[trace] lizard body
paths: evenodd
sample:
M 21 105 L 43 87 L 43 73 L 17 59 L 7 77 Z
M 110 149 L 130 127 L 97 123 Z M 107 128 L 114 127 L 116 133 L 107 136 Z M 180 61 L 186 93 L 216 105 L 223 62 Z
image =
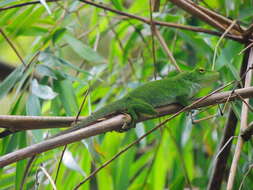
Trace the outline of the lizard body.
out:
M 126 113 L 130 115 L 133 121 L 128 125 L 128 128 L 134 127 L 137 120 L 140 115 L 144 114 L 153 116 L 157 114 L 154 107 L 164 106 L 168 104 L 174 103 L 178 103 L 182 105 L 187 105 L 190 99 L 200 91 L 200 89 L 211 83 L 217 81 L 219 77 L 219 73 L 214 71 L 206 71 L 203 69 L 197 68 L 192 71 L 183 72 L 173 77 L 149 82 L 135 89 L 120 99 L 113 102 L 92 113 L 91 115 L 77 123 L 73 128 L 63 131 L 63 134 L 68 133 L 66 132 L 74 131 L 92 124 L 96 122 L 100 119 L 105 118 L 118 113 Z

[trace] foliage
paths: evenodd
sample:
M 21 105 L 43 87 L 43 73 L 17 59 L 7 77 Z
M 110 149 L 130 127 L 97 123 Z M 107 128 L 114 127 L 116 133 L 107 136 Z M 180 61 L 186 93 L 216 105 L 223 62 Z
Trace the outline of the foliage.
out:
M 0 83 L 1 114 L 17 115 L 76 116 L 84 97 L 85 92 L 89 87 L 90 91 L 80 115 L 86 115 L 106 104 L 122 96 L 132 89 L 147 81 L 166 76 L 171 71 L 175 70 L 163 49 L 154 37 L 148 24 L 113 13 L 75 0 L 46 2 L 41 0 L 42 4 L 34 4 L 0 11 L 0 27 L 14 44 L 25 63 L 28 67 L 24 68 L 5 38 L 0 35 L 0 59 L 6 62 L 17 64 L 17 68 L 10 76 Z M 110 164 L 82 186 L 82 189 L 127 189 L 131 190 L 140 189 L 182 189 L 188 186 L 188 179 L 192 186 L 201 189 L 206 189 L 210 177 L 217 148 L 222 135 L 227 116 L 227 108 L 221 116 L 217 105 L 202 111 L 198 110 L 191 114 L 185 113 L 172 120 L 162 129 L 153 133 Z M 161 26 L 157 27 L 182 70 L 189 70 L 197 66 L 201 66 L 211 70 L 213 61 L 216 69 L 221 73 L 221 80 L 200 92 L 198 96 L 202 96 L 216 88 L 221 84 L 238 78 L 243 54 L 237 55 L 245 47 L 238 42 L 227 39 L 223 39 L 217 50 L 217 56 L 214 61 L 214 53 L 219 37 L 205 33 L 195 32 Z M 77 142 L 68 146 L 61 165 L 56 184 L 58 189 L 72 189 L 96 168 L 109 159 L 127 145 L 169 116 L 159 119 L 151 120 L 138 124 L 137 128 L 124 133 L 111 132 Z M 24 189 L 53 189 L 41 167 L 45 168 L 49 175 L 54 179 L 56 175 L 62 148 L 58 148 L 39 155 L 33 163 L 25 182 Z M 252 3 L 248 1 L 216 1 L 206 0 L 199 4 L 237 20 L 245 26 L 249 25 L 252 19 Z M 43 140 L 47 134 L 56 133 L 61 129 L 37 130 L 19 133 L 0 141 L 0 151 L 2 155 Z M 195 26 L 210 29 L 210 26 L 196 18 L 191 16 L 168 1 L 162 0 L 160 12 L 153 14 L 154 19 L 163 21 Z M 19 189 L 28 160 L 24 160 L 0 170 L 0 189 Z M 149 1 L 113 0 L 101 1 L 109 7 L 132 14 L 150 18 Z M 245 145 L 234 187 L 238 188 L 247 169 L 252 162 L 252 144 Z M 30 1 L 1 0 L 0 7 L 6 7 Z M 245 190 L 253 186 L 252 173 L 244 181 Z M 192 125 L 192 119 L 197 120 L 213 114 L 214 118 Z M 232 103 L 240 118 L 240 101 Z M 155 40 L 153 53 L 151 39 Z M 10 102 L 8 107 L 5 101 Z

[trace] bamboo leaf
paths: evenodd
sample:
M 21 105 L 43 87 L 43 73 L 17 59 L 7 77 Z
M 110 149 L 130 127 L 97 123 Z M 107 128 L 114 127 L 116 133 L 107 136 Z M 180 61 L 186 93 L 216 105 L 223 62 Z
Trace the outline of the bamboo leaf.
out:
M 88 61 L 97 63 L 101 63 L 105 62 L 104 58 L 98 54 L 98 53 L 88 46 L 84 44 L 81 40 L 76 39 L 76 38 L 69 34 L 65 34 L 64 37 L 65 40 L 78 55 L 82 58 Z
M 57 95 L 58 94 L 54 92 L 51 87 L 47 86 L 48 85 L 43 85 L 39 84 L 37 80 L 35 79 L 34 79 L 31 84 L 31 90 L 33 94 L 40 98 L 45 100 L 49 100 L 54 99 Z

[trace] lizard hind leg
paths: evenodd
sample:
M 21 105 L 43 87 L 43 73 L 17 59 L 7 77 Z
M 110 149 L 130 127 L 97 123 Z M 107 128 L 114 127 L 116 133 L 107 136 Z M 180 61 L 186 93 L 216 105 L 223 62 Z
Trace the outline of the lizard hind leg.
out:
M 138 119 L 141 114 L 145 115 L 149 115 L 152 116 L 157 115 L 157 113 L 153 106 L 149 104 L 142 100 L 135 98 L 129 98 L 127 102 L 127 113 L 131 116 L 132 120 L 129 124 L 125 125 L 121 128 L 121 131 L 125 131 L 131 128 L 134 128 Z

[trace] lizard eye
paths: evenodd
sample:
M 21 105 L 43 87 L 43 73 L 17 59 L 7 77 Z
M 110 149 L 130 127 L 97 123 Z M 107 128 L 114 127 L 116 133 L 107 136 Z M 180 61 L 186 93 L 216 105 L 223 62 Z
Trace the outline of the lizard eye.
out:
M 206 71 L 202 68 L 200 68 L 199 71 L 200 73 L 204 73 Z

